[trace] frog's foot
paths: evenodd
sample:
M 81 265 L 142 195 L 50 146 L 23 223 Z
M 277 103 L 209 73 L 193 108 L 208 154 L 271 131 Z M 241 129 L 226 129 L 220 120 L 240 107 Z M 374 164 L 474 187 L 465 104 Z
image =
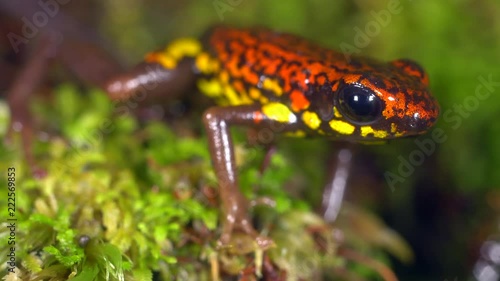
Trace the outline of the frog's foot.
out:
M 231 246 L 233 233 L 236 230 L 242 231 L 243 233 L 252 237 L 257 248 L 264 250 L 268 249 L 274 245 L 273 241 L 269 238 L 264 236 L 259 235 L 252 225 L 250 217 L 248 216 L 247 207 L 248 205 L 246 201 L 240 201 L 241 200 L 245 200 L 241 197 L 237 196 L 239 200 L 232 200 L 231 208 L 226 208 L 225 215 L 222 226 L 222 233 L 218 243 L 220 247 Z M 236 201 L 240 202 L 240 204 L 236 203 Z
M 233 230 L 239 230 L 253 238 L 255 245 L 256 246 L 252 248 L 257 248 L 262 250 L 266 250 L 275 245 L 271 238 L 260 235 L 259 236 L 247 218 L 242 218 L 236 223 L 231 223 L 226 220 L 223 226 L 223 230 L 220 238 L 218 242 L 218 247 L 233 247 L 233 244 L 237 244 L 239 243 L 234 243 L 233 239 Z
M 271 208 L 275 208 L 276 206 L 276 201 L 273 199 L 269 197 L 259 197 L 255 199 L 250 201 L 250 206 L 253 207 L 260 205 L 266 206 Z
M 4 142 L 8 146 L 16 145 L 13 143 L 20 137 L 21 147 L 24 157 L 30 168 L 33 176 L 36 178 L 42 178 L 46 176 L 47 172 L 36 164 L 36 162 L 32 148 L 35 139 L 34 134 L 33 124 L 32 120 L 27 120 L 23 118 L 18 117 L 17 114 L 13 114 L 11 118 L 12 118 L 8 128 Z

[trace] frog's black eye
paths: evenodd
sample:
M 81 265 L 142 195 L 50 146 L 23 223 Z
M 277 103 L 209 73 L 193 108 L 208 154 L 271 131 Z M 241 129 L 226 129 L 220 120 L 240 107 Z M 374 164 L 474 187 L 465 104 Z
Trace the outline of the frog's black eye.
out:
M 370 123 L 377 120 L 381 116 L 383 108 L 383 102 L 373 91 L 357 84 L 347 84 L 340 89 L 338 95 L 338 106 L 340 113 L 355 123 Z

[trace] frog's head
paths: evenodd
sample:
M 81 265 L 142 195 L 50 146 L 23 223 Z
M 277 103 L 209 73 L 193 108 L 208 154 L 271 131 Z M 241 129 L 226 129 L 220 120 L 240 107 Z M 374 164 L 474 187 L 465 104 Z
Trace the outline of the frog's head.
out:
M 394 138 L 422 134 L 431 128 L 436 121 L 439 114 L 439 106 L 437 102 L 428 90 L 428 77 L 419 65 L 409 60 L 396 60 L 387 65 L 374 66 L 368 71 L 361 73 L 345 75 L 341 80 L 335 92 L 335 115 L 344 121 L 354 125 L 358 128 L 356 139 L 366 141 Z

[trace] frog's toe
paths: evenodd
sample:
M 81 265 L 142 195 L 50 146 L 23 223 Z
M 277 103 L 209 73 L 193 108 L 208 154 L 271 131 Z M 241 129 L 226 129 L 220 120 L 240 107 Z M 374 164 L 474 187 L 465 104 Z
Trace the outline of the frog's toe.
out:
M 257 236 L 255 239 L 255 241 L 257 245 L 260 249 L 266 250 L 274 246 L 275 246 L 275 244 L 273 240 L 271 238 L 263 236 Z
M 264 251 L 274 246 L 275 245 L 272 239 L 268 237 L 262 236 L 253 236 L 246 233 L 242 233 L 238 232 L 224 238 L 229 240 L 226 242 L 223 241 L 223 237 L 222 235 L 217 244 L 217 249 L 227 251 L 232 254 L 239 255 L 244 255 L 252 252 L 259 251 Z
M 241 248 L 241 244 L 248 244 L 246 248 L 251 247 L 254 251 L 256 247 L 257 248 L 264 250 L 268 249 L 274 245 L 274 243 L 272 239 L 264 236 L 258 235 L 257 231 L 254 228 L 249 217 L 246 215 L 239 217 L 237 216 L 235 220 L 226 220 L 224 224 L 222 233 L 218 242 L 218 246 L 222 248 L 230 247 L 230 248 L 234 247 Z M 241 233 L 234 233 L 235 229 L 241 231 Z M 246 237 L 244 239 L 241 237 Z
M 266 206 L 271 208 L 275 208 L 276 206 L 276 202 L 273 198 L 269 197 L 259 197 L 253 200 L 250 200 L 250 206 L 253 207 L 261 205 Z

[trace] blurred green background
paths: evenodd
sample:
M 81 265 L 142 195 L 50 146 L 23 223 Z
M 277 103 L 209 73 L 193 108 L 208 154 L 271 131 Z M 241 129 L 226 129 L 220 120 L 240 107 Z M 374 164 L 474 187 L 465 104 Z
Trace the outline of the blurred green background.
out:
M 463 280 L 469 276 L 481 244 L 487 237 L 499 231 L 495 223 L 500 217 L 500 123 L 496 123 L 500 110 L 500 1 L 494 0 L 414 1 L 338 0 L 334 1 L 318 0 L 187 0 L 183 1 L 163 0 L 105 0 L 101 1 L 70 2 L 64 7 L 69 13 L 100 33 L 109 47 L 125 64 L 132 65 L 140 60 L 144 53 L 162 46 L 173 38 L 200 35 L 213 24 L 224 24 L 240 26 L 263 26 L 300 35 L 332 48 L 339 49 L 350 46 L 360 55 L 369 56 L 388 61 L 400 58 L 410 58 L 420 63 L 430 76 L 430 87 L 440 104 L 442 115 L 434 130 L 442 130 L 446 138 L 409 176 L 391 186 L 385 179 L 387 172 L 397 174 L 403 159 L 408 159 L 412 152 L 419 149 L 414 139 L 396 140 L 387 145 L 362 147 L 357 158 L 354 173 L 356 180 L 349 184 L 348 199 L 376 211 L 410 242 L 416 253 L 415 263 L 409 266 L 397 264 L 397 273 L 402 280 Z M 291 140 L 281 144 L 290 156 L 297 159 L 297 164 L 307 169 L 311 179 L 310 187 L 317 187 L 317 193 L 310 195 L 317 198 L 319 205 L 327 158 L 324 152 L 336 144 L 323 141 Z M 483 95 L 489 95 L 482 99 L 476 98 L 478 86 Z M 359 45 L 359 29 L 363 32 L 365 41 Z M 421 142 L 430 139 L 431 134 L 420 137 Z M 381 15 L 388 16 L 381 20 Z

